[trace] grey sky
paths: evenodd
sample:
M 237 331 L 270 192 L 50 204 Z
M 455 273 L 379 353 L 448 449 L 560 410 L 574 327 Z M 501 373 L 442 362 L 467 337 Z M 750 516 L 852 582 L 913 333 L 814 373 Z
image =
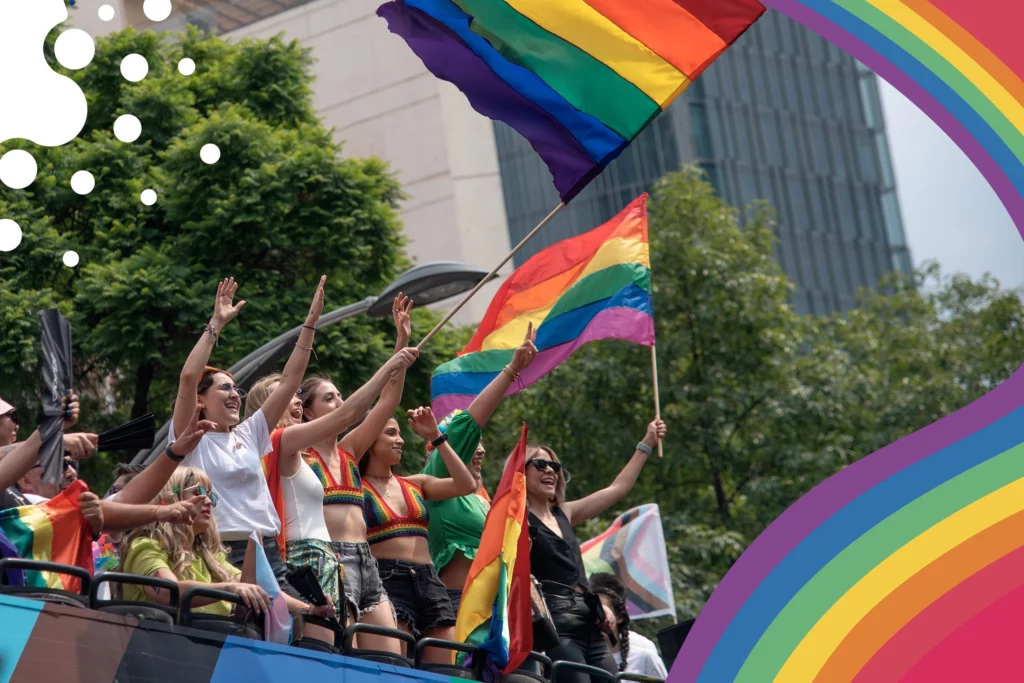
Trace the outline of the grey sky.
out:
M 966 156 L 941 129 L 896 89 L 879 79 L 882 100 L 907 239 L 915 265 L 930 259 L 938 260 L 946 273 L 962 272 L 977 278 L 989 271 L 1005 287 L 1024 287 L 1024 241 L 993 190 Z

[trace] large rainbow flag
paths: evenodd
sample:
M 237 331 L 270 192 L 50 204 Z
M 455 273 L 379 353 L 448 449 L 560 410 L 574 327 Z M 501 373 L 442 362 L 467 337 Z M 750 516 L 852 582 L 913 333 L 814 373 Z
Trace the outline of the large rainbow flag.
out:
M 531 384 L 569 357 L 577 348 L 590 341 L 615 338 L 646 345 L 655 344 L 646 207 L 646 193 L 605 224 L 585 234 L 559 242 L 533 256 L 505 280 L 492 301 L 476 333 L 457 358 L 436 368 L 431 383 L 433 411 L 440 415 L 467 408 L 477 394 L 512 360 L 514 349 L 522 343 L 530 322 L 537 329 L 536 344 L 539 353 L 529 368 L 520 374 L 520 381 L 509 388 L 509 395 Z
M 478 646 L 496 667 L 507 673 L 519 667 L 533 648 L 532 605 L 530 595 L 530 542 L 527 525 L 525 457 L 528 431 L 524 423 L 520 440 L 509 461 L 486 519 L 479 549 L 473 563 L 465 585 L 455 628 L 455 640 Z
M 563 202 L 569 202 L 620 153 L 645 126 L 672 103 L 699 74 L 766 11 L 757 0 L 435 0 L 395 0 L 379 7 L 378 14 L 387 20 L 390 30 L 402 38 L 435 76 L 456 85 L 479 113 L 507 124 L 524 136 L 547 164 Z
M 89 488 L 80 480 L 75 482 L 53 499 L 40 504 L 7 509 L 0 512 L 0 531 L 14 547 L 21 558 L 78 566 L 92 572 L 93 567 L 92 532 L 91 527 L 81 514 L 78 497 Z M 25 585 L 73 591 L 79 591 L 81 582 L 78 578 L 46 572 L 25 571 Z
M 627 611 L 632 619 L 650 618 L 667 615 L 675 616 L 675 606 L 667 552 L 658 504 L 647 504 L 629 510 L 618 517 L 607 530 L 580 546 L 588 578 L 597 572 L 615 574 L 625 584 Z

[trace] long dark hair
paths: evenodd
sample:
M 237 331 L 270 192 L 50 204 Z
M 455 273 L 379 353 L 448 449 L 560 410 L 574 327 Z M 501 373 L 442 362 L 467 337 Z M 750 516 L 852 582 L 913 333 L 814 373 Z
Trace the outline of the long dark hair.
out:
M 619 673 L 625 671 L 629 654 L 629 629 L 630 619 L 625 602 L 625 587 L 619 579 L 614 574 L 601 573 L 593 575 L 590 579 L 591 590 L 598 596 L 604 595 L 610 599 L 613 614 L 616 619 L 617 633 L 620 644 L 620 656 Z

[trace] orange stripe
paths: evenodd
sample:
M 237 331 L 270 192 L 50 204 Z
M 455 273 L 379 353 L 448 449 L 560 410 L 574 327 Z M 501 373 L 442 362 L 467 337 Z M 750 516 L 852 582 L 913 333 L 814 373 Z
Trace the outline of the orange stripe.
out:
M 972 34 L 927 0 L 902 0 L 906 5 L 946 36 L 973 59 L 1007 90 L 1018 101 L 1024 103 L 1024 82 L 1002 61 Z
M 691 77 L 700 71 L 712 56 L 724 50 L 727 46 L 724 40 L 689 12 L 672 0 L 631 0 L 627 3 L 620 0 L 584 0 L 592 7 L 687 76 Z
M 896 589 L 870 611 L 847 635 L 816 676 L 815 681 L 819 683 L 836 683 L 852 681 L 858 673 L 891 638 L 926 608 L 972 575 L 1018 548 L 1024 540 L 1024 510 L 1008 517 L 964 542 L 933 562 Z

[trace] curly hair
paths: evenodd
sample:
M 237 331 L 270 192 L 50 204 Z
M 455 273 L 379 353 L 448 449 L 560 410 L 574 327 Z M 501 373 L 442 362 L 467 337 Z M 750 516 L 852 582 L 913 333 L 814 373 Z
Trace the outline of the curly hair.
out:
M 172 573 L 181 580 L 196 580 L 190 566 L 197 556 L 205 563 L 214 582 L 228 582 L 232 577 L 217 558 L 218 554 L 226 554 L 215 522 L 212 518 L 207 529 L 190 540 L 191 533 L 180 524 L 164 523 L 154 523 L 132 531 L 122 544 L 122 548 L 130 549 L 132 543 L 138 538 L 152 538 L 167 553 Z M 172 503 L 188 499 L 184 492 L 193 487 L 202 485 L 208 489 L 213 488 L 205 472 L 189 467 L 178 467 L 154 503 Z
M 600 573 L 591 575 L 590 582 L 592 592 L 599 596 L 606 596 L 611 603 L 611 608 L 616 620 L 617 633 L 620 644 L 620 656 L 619 673 L 625 671 L 629 654 L 629 629 L 630 619 L 625 602 L 625 587 L 619 579 L 613 574 Z

